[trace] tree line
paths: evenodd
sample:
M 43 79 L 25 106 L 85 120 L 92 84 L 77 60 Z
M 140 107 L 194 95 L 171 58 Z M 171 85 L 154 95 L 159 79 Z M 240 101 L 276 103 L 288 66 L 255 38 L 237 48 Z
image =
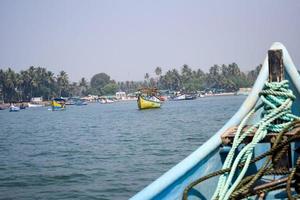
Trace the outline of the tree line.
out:
M 143 87 L 156 87 L 162 90 L 179 90 L 189 92 L 193 92 L 206 90 L 217 91 L 225 91 L 229 92 L 236 91 L 241 87 L 251 87 L 255 81 L 261 67 L 260 65 L 247 73 L 242 72 L 236 63 L 226 65 L 215 65 L 210 68 L 207 74 L 200 69 L 194 70 L 187 65 L 183 65 L 179 71 L 175 68 L 170 70 L 163 74 L 161 66 L 154 69 L 155 77 L 150 77 L 149 73 L 146 73 L 143 81 L 131 81 L 117 82 L 108 75 L 104 73 L 99 73 L 93 76 L 89 82 L 84 77 L 77 82 L 70 82 L 68 75 L 65 71 L 60 71 L 57 75 L 43 67 L 36 67 L 32 66 L 27 69 L 16 72 L 10 68 L 6 69 L 0 69 L 0 100 L 7 102 L 12 102 L 29 101 L 33 97 L 42 97 L 46 100 L 50 100 L 54 97 L 59 97 L 84 96 L 89 94 L 96 95 L 112 95 L 119 91 L 124 91 L 127 93 L 132 93 Z
M 159 89 L 170 90 L 176 90 L 174 91 L 182 90 L 188 92 L 203 91 L 208 90 L 213 91 L 234 92 L 243 87 L 251 87 L 254 83 L 258 75 L 262 65 L 258 65 L 255 69 L 245 73 L 241 71 L 236 63 L 231 64 L 227 65 L 224 64 L 220 66 L 219 65 L 215 65 L 210 68 L 208 73 L 203 72 L 201 69 L 193 70 L 187 65 L 183 65 L 180 71 L 176 69 L 169 70 L 162 76 L 162 70 L 159 66 L 155 70 L 156 77 L 151 78 L 147 72 L 145 75 L 145 81 L 149 86 L 154 87 L 158 87 Z

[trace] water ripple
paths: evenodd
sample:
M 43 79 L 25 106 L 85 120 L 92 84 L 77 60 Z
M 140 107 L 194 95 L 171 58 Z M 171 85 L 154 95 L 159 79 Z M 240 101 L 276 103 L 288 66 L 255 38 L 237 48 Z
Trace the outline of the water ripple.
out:
M 192 101 L 174 102 L 166 102 L 161 109 L 139 111 L 135 102 L 123 102 L 109 105 L 93 104 L 83 107 L 69 106 L 66 112 L 51 112 L 45 108 L 29 109 L 16 113 L 10 113 L 6 110 L 0 112 L 0 198 L 13 199 L 127 199 L 161 175 L 196 149 L 217 131 L 232 115 L 245 97 L 216 97 L 214 98 L 204 98 Z

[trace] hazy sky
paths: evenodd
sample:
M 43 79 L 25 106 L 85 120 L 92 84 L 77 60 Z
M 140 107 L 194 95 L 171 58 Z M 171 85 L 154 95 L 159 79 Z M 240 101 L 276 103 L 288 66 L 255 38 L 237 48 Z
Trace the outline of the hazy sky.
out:
M 187 64 L 194 69 L 200 68 L 206 71 L 214 64 L 228 64 L 235 61 L 244 71 L 250 70 L 262 62 L 268 49 L 273 42 L 280 41 L 286 46 L 296 65 L 300 65 L 300 1 L 296 0 L 234 0 L 222 0 L 218 1 L 210 0 L 166 0 L 148 1 L 138 0 L 134 1 L 128 0 L 97 0 L 93 1 L 57 0 L 46 1 L 42 0 L 22 0 L 18 1 L 10 0 L 0 0 L 0 68 L 10 67 L 17 71 L 27 68 L 32 65 L 45 67 L 56 73 L 63 69 L 68 73 L 71 80 L 77 81 L 82 77 L 91 78 L 95 73 L 104 72 L 108 74 L 117 81 L 126 80 L 142 80 L 146 71 L 154 76 L 154 69 L 158 66 L 162 67 L 164 73 L 168 69 L 175 68 L 180 69 L 183 64 Z

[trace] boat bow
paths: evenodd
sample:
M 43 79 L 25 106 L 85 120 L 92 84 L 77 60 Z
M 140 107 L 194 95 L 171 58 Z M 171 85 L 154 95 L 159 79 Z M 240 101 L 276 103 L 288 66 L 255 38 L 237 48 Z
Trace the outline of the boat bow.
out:
M 207 162 L 211 159 L 217 159 L 214 155 L 218 153 L 221 142 L 221 134 L 231 127 L 238 125 L 247 114 L 256 104 L 259 99 L 258 94 L 263 88 L 265 83 L 268 79 L 269 69 L 268 56 L 266 56 L 261 70 L 251 92 L 239 109 L 231 119 L 213 136 L 206 142 L 191 154 L 156 180 L 130 199 L 133 200 L 160 199 L 181 199 L 184 188 L 190 183 L 198 178 L 208 173 L 221 168 L 223 166 L 209 166 Z M 299 106 L 300 77 L 297 70 L 285 47 L 280 43 L 276 42 L 271 46 L 270 50 L 281 49 L 283 54 L 283 63 L 285 67 L 285 75 L 289 81 L 292 88 L 297 91 L 297 101 Z M 212 188 L 207 188 L 211 194 L 215 188 L 215 184 Z M 298 114 L 296 109 L 291 109 Z

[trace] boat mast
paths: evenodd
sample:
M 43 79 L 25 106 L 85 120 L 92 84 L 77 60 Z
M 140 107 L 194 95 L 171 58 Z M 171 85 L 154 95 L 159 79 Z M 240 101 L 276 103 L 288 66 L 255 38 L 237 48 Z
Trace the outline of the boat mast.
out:
M 269 82 L 281 82 L 283 79 L 284 81 L 284 67 L 283 62 L 282 51 L 281 49 L 278 49 L 274 50 L 269 50 L 268 53 L 269 71 Z
M 269 82 L 280 82 L 284 80 L 284 71 L 283 56 L 282 51 L 281 49 L 277 49 L 275 50 L 269 50 L 268 52 L 269 72 Z M 283 156 L 279 161 L 275 162 L 274 161 L 272 156 L 272 158 L 274 166 L 275 169 L 282 168 L 289 169 L 290 161 L 291 157 L 290 159 L 291 152 L 290 151 L 290 146 L 289 144 L 289 149 L 286 153 L 286 156 Z M 275 124 L 279 124 L 282 122 L 278 119 L 273 122 Z M 273 142 L 275 142 L 275 137 L 271 139 L 271 144 L 273 147 Z

